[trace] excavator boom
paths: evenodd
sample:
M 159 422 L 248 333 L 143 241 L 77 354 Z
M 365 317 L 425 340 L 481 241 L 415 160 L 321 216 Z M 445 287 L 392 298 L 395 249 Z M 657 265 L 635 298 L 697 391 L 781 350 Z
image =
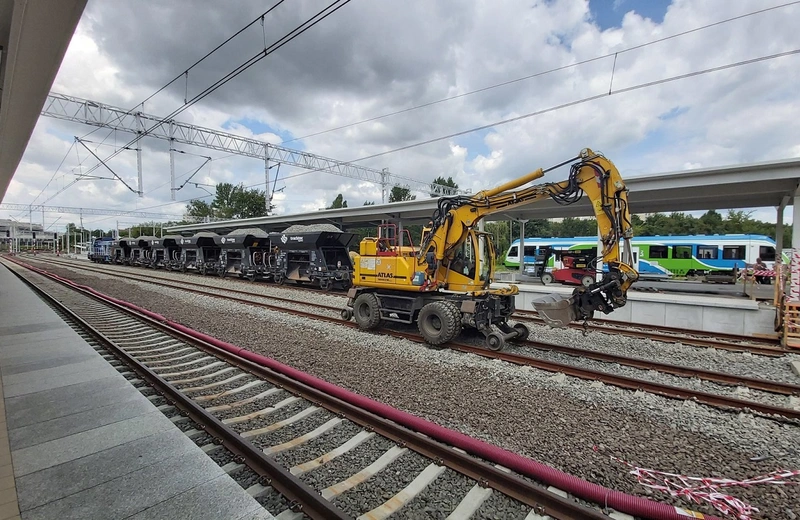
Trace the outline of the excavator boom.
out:
M 599 254 L 608 268 L 601 280 L 587 287 L 581 286 L 568 298 L 549 295 L 535 302 L 534 306 L 548 325 L 562 327 L 573 321 L 590 319 L 596 310 L 607 314 L 626 303 L 627 290 L 638 277 L 631 258 L 630 241 L 633 235 L 626 188 L 618 171 L 611 161 L 589 149 L 584 149 L 579 156 L 547 169 L 539 169 L 502 185 L 470 196 L 441 197 L 429 225 L 424 229 L 420 249 L 390 245 L 382 238 L 364 238 L 355 262 L 354 286 L 349 293 L 348 307 L 341 314 L 346 318 L 354 317 L 362 328 L 374 328 L 383 320 L 418 324 L 421 332 L 430 343 L 441 344 L 459 333 L 462 326 L 473 326 L 485 334 L 489 348 L 501 348 L 505 340 L 527 337 L 527 330 L 521 323 L 512 327 L 506 322 L 514 310 L 514 296 L 519 293 L 516 285 L 501 289 L 491 289 L 495 264 L 494 251 L 489 234 L 476 231 L 477 224 L 485 217 L 550 198 L 562 206 L 576 203 L 585 195 L 590 199 L 597 221 L 602 250 Z M 522 187 L 544 176 L 547 172 L 569 164 L 570 172 L 567 180 Z

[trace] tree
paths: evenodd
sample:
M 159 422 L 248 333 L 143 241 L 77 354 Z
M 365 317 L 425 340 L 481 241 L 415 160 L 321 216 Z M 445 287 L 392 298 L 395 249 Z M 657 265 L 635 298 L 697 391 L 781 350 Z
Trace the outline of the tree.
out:
M 326 209 L 333 209 L 346 208 L 348 207 L 347 202 L 347 201 L 343 199 L 343 194 L 339 193 L 332 203 L 333 204 Z
M 210 204 L 197 200 L 190 201 L 186 208 L 186 215 L 194 217 L 216 217 L 224 219 L 239 219 L 263 216 L 267 214 L 267 204 L 265 198 L 265 192 L 257 189 L 247 189 L 241 184 L 235 186 L 229 183 L 221 183 L 216 186 L 215 199 Z
M 394 186 L 391 190 L 389 197 L 389 203 L 393 203 L 395 202 L 415 200 L 416 196 L 412 195 L 409 186 Z
M 459 187 L 457 183 L 449 176 L 446 180 L 440 176 L 433 180 L 433 184 L 436 184 L 453 188 L 457 190 Z M 437 197 L 441 195 L 435 193 L 431 193 L 430 196 L 433 197 Z

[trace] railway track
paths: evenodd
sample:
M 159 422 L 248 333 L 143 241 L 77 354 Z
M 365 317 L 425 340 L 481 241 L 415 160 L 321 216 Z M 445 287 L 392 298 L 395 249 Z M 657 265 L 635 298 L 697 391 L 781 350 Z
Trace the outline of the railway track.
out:
M 493 352 L 480 347 L 462 342 L 452 342 L 446 347 L 464 352 L 502 360 L 516 364 L 529 366 L 555 373 L 561 373 L 587 380 L 598 381 L 626 389 L 644 391 L 671 398 L 694 401 L 711 406 L 729 410 L 749 410 L 772 418 L 800 420 L 800 411 L 787 407 L 675 385 L 659 383 L 643 377 L 633 377 L 616 374 L 610 371 L 589 369 L 571 364 L 545 360 L 538 357 L 508 352 Z M 800 395 L 800 386 L 796 385 L 664 363 L 532 340 L 519 344 L 533 349 L 559 352 L 573 356 L 645 370 L 654 370 L 685 378 L 693 378 L 729 386 L 742 386 L 755 390 L 785 396 Z M 127 279 L 282 312 L 287 312 L 308 318 L 326 321 L 357 329 L 356 323 L 343 321 L 337 316 L 340 307 L 302 302 L 289 298 L 270 296 L 258 296 L 248 291 L 213 288 L 213 293 L 207 285 L 194 282 L 155 280 L 151 277 L 134 276 L 128 273 L 114 273 L 119 277 Z M 385 328 L 375 332 L 424 344 L 423 338 L 416 333 Z M 257 299 L 265 299 L 310 307 L 314 310 L 331 311 L 331 316 L 267 303 Z
M 781 346 L 776 338 L 760 338 L 723 333 L 711 333 L 663 326 L 655 326 L 639 327 L 598 319 L 588 323 L 585 329 L 589 331 L 620 335 L 669 343 L 679 343 L 689 346 L 712 348 L 736 352 L 746 352 L 762 356 L 777 357 L 784 355 L 789 351 Z M 76 261 L 65 261 L 37 258 L 36 260 L 45 263 L 105 274 L 110 272 L 106 269 L 82 264 Z M 513 314 L 516 319 L 544 323 L 535 311 L 519 309 Z M 304 292 L 321 293 L 337 297 L 338 293 L 298 285 L 286 285 L 287 289 Z M 239 281 L 235 278 L 226 278 L 227 281 L 242 283 L 243 290 L 225 289 L 225 290 L 245 295 L 254 293 L 247 288 L 252 282 Z M 191 287 L 209 287 L 210 284 L 186 280 L 184 283 Z M 584 326 L 578 323 L 569 325 L 571 328 L 583 330 Z M 172 279 L 155 275 L 155 279 L 172 280 Z M 278 300 L 294 301 L 289 298 L 274 297 Z M 114 273 L 122 274 L 122 269 L 115 269 Z
M 108 359 L 115 358 L 154 389 L 163 411 L 177 410 L 172 419 L 189 437 L 206 439 L 198 443 L 209 455 L 224 447 L 233 457 L 214 459 L 261 503 L 282 504 L 285 509 L 275 512 L 278 518 L 386 518 L 402 509 L 400 516 L 413 517 L 416 510 L 432 502 L 449 509 L 451 518 L 466 518 L 477 511 L 491 517 L 493 508 L 526 510 L 531 519 L 545 514 L 557 519 L 609 519 L 598 507 L 588 507 L 573 498 L 565 498 L 538 484 L 404 427 L 320 389 L 236 355 L 150 314 L 135 311 L 114 301 L 16 266 L 12 269 L 73 324 L 92 338 Z M 379 494 L 369 479 L 379 472 L 382 476 Z M 256 478 L 236 478 L 243 471 L 255 472 Z M 276 491 L 284 497 L 282 501 L 273 496 Z

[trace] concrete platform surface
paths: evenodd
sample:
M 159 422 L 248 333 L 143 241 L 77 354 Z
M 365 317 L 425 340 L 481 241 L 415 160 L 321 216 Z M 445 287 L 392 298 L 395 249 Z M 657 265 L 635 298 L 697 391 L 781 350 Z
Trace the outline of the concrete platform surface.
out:
M 0 520 L 21 519 L 188 519 L 269 519 L 274 518 L 176 427 L 33 292 L 5 267 L 0 265 Z

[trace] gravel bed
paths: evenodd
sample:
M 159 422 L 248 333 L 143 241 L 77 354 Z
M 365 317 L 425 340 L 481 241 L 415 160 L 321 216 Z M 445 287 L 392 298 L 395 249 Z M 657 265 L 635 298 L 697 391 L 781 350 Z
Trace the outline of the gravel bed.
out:
M 208 407 L 234 403 L 254 396 L 266 391 L 272 387 L 268 382 L 263 384 L 254 386 L 233 394 L 229 394 L 212 400 L 202 402 L 202 405 L 207 408 Z M 205 395 L 217 394 L 228 390 L 232 390 L 240 387 L 256 379 L 255 377 L 246 377 L 224 385 L 221 385 L 212 391 Z
M 277 462 L 288 468 L 314 459 L 342 445 L 362 430 L 359 426 L 349 421 L 344 420 L 340 423 L 322 435 L 303 444 L 295 448 L 278 453 L 273 457 Z
M 233 424 L 229 425 L 238 432 L 245 432 L 265 427 L 292 416 L 302 411 L 310 406 L 308 402 L 301 400 L 289 404 L 273 412 L 266 415 L 260 416 L 246 422 Z M 233 414 L 235 416 L 241 414 Z
M 234 462 L 235 457 L 233 453 L 221 446 L 219 448 L 211 451 L 206 454 L 221 467 L 231 462 Z
M 716 371 L 722 371 L 737 375 L 760 378 L 796 384 L 800 384 L 800 378 L 791 371 L 791 361 L 800 360 L 800 355 L 790 354 L 777 358 L 735 352 L 712 348 L 696 347 L 679 343 L 669 343 L 593 331 L 584 336 L 582 331 L 568 328 L 555 330 L 535 322 L 519 320 L 527 325 L 531 331 L 530 338 L 535 340 L 572 346 L 609 353 Z
M 505 496 L 497 492 L 493 492 L 470 519 L 473 520 L 525 520 L 530 511 L 529 507 L 516 501 L 510 500 Z
M 398 516 L 404 518 L 435 519 L 439 520 L 444 519 L 450 514 L 473 487 L 476 482 L 448 468 L 432 482 L 415 498 L 398 512 Z M 511 499 L 504 497 L 507 501 Z
M 181 366 L 172 368 L 164 368 L 172 366 L 171 364 L 162 364 L 161 367 L 148 364 L 148 368 L 160 369 L 159 375 L 162 375 L 185 372 L 191 370 L 201 369 L 219 361 L 218 359 L 212 359 L 210 360 L 204 360 Z M 178 377 L 185 378 L 190 378 L 217 371 L 225 367 L 224 365 L 217 365 L 206 370 L 199 370 L 195 372 L 191 372 L 177 376 L 169 376 L 174 378 Z M 181 360 L 173 363 L 185 363 L 185 360 Z
M 411 451 L 407 451 L 384 469 L 366 481 L 333 499 L 333 503 L 346 513 L 355 518 L 379 506 L 391 498 L 411 482 L 430 464 L 431 460 Z M 430 485 L 436 485 L 435 481 Z
M 270 407 L 292 395 L 284 391 L 280 391 L 247 404 L 227 410 L 216 412 L 215 415 L 221 419 L 243 416 Z M 276 422 L 274 418 L 280 409 L 264 417 L 268 424 Z M 267 388 L 262 388 L 261 392 L 267 391 Z M 250 421 L 248 425 L 254 424 L 254 421 Z M 288 408 L 291 404 L 286 406 Z
M 260 435 L 251 439 L 256 446 L 262 449 L 284 443 L 311 431 L 335 417 L 323 410 L 321 410 L 295 423 L 288 425 L 268 434 Z
M 737 386 L 724 385 L 697 378 L 680 377 L 655 370 L 646 370 L 613 363 L 603 362 L 556 352 L 523 347 L 508 346 L 505 350 L 515 353 L 550 361 L 612 374 L 645 380 L 652 382 L 701 391 L 742 399 L 779 407 L 791 408 L 792 402 L 788 396 Z
M 299 475 L 307 484 L 315 489 L 320 490 L 342 481 L 370 465 L 395 444 L 387 438 L 377 435 L 370 438 L 355 448 L 310 472 Z
M 290 503 L 279 493 L 270 487 L 264 494 L 255 498 L 267 511 L 276 516 L 283 511 L 289 509 Z M 245 468 L 232 474 L 232 477 L 244 490 L 258 483 L 260 478 L 258 474 L 248 468 Z M 303 516 L 304 519 L 309 517 Z
M 207 433 L 203 432 L 191 439 L 198 447 L 201 447 L 210 444 L 214 443 L 214 437 Z
M 194 429 L 200 429 L 198 424 L 190 419 L 185 419 L 187 420 L 183 420 L 175 422 L 174 423 L 181 431 L 185 432 L 190 431 Z
M 641 392 L 634 392 L 445 350 L 436 350 L 404 340 L 396 340 L 331 324 L 171 290 L 143 289 L 135 284 L 52 268 L 48 269 L 108 294 L 138 304 L 203 332 L 221 338 L 406 411 L 530 457 L 600 485 L 712 514 L 711 508 L 648 492 L 619 464 L 610 459 L 611 454 L 639 466 L 696 476 L 720 475 L 730 478 L 744 478 L 772 471 L 800 467 L 800 428 L 793 424 L 782 424 L 745 413 L 730 413 L 691 402 L 672 400 Z M 730 490 L 735 496 L 761 509 L 762 518 L 786 518 L 789 510 L 800 513 L 800 486 L 772 487 L 756 486 Z M 560 341 L 586 347 L 602 334 L 592 334 L 586 339 L 562 335 Z M 249 327 L 230 328 L 230 315 L 249 320 Z M 304 477 L 312 476 L 338 466 L 337 459 Z M 717 356 L 741 355 L 703 349 Z M 548 339 L 537 329 L 535 335 Z M 674 363 L 691 364 L 674 358 Z M 623 337 L 614 336 L 615 344 Z
M 157 393 L 152 387 L 144 387 L 138 389 L 143 396 L 148 397 L 154 395 L 158 394 Z

